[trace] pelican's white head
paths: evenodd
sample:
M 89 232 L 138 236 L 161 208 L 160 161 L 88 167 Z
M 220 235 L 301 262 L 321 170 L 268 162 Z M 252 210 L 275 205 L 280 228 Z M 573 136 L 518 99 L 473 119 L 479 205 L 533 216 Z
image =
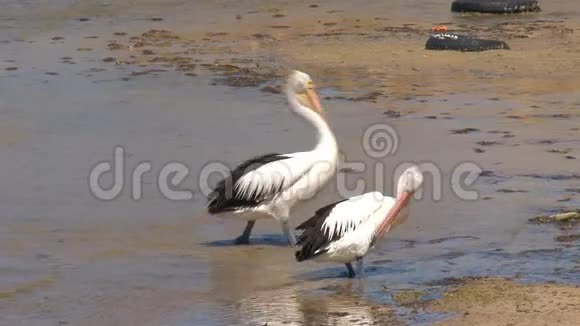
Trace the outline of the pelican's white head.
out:
M 303 72 L 294 70 L 290 74 L 287 81 L 287 95 L 291 98 L 295 98 L 301 106 L 310 110 L 322 116 L 323 114 L 323 110 L 320 104 L 319 99 L 315 91 L 313 82 L 309 75 Z
M 399 177 L 397 187 L 397 195 L 400 195 L 405 192 L 412 194 L 416 192 L 421 186 L 423 182 L 423 175 L 418 166 L 414 165 L 404 171 L 402 175 Z
M 377 229 L 374 237 L 378 238 L 395 223 L 403 209 L 407 206 L 413 195 L 421 186 L 423 181 L 423 175 L 418 166 L 414 165 L 405 170 L 399 178 L 397 188 L 397 197 L 393 205 Z

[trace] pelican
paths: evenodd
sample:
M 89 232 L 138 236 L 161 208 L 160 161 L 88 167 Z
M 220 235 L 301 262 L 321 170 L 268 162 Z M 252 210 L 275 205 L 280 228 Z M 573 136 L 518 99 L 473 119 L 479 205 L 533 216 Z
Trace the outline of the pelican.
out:
M 319 261 L 327 261 L 344 263 L 347 268 L 349 278 L 356 276 L 351 263 L 356 260 L 358 277 L 363 277 L 363 258 L 382 235 L 394 226 L 403 222 L 408 216 L 409 203 L 413 195 L 420 187 L 423 181 L 423 175 L 417 166 L 410 166 L 400 177 L 397 184 L 397 198 L 385 196 L 379 192 L 371 192 L 333 203 L 317 210 L 313 216 L 297 227 L 297 230 L 304 230 L 298 239 L 298 244 L 302 248 L 295 253 L 296 260 L 300 262 L 306 260 L 313 259 Z
M 335 173 L 338 159 L 338 150 L 336 140 L 326 120 L 312 81 L 308 74 L 298 71 L 293 71 L 288 78 L 285 92 L 292 110 L 315 128 L 317 133 L 317 144 L 312 150 L 285 154 L 273 153 L 262 155 L 251 159 L 239 165 L 217 184 L 209 196 L 208 212 L 213 215 L 227 213 L 248 221 L 242 235 L 235 239 L 235 244 L 248 244 L 250 235 L 256 220 L 264 218 L 273 218 L 281 223 L 283 232 L 292 246 L 296 246 L 296 238 L 290 230 L 289 222 L 290 210 L 297 202 L 308 199 L 321 190 Z

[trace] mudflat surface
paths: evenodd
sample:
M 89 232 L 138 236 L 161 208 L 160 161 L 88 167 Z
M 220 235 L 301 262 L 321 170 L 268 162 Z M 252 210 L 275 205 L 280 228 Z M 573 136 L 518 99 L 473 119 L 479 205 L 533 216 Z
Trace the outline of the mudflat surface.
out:
M 448 1 L 366 1 L 363 6 L 344 1 L 291 2 L 273 1 L 147 1 L 94 1 L 3 1 L 0 16 L 0 205 L 0 325 L 240 325 L 427 324 L 532 324 L 548 320 L 565 324 L 578 319 L 577 303 L 580 266 L 577 224 L 558 225 L 529 223 L 528 218 L 580 207 L 580 91 L 580 4 L 563 0 L 543 4 L 543 12 L 511 16 L 450 14 Z M 208 217 L 198 175 L 209 162 L 236 164 L 253 155 L 275 151 L 288 152 L 308 149 L 314 142 L 312 131 L 290 114 L 280 88 L 289 69 L 305 70 L 313 77 L 344 156 L 340 176 L 350 182 L 365 180 L 365 191 L 380 190 L 392 194 L 394 170 L 403 161 L 438 167 L 442 186 L 429 177 L 421 200 L 415 202 L 409 220 L 383 239 L 366 259 L 366 282 L 346 280 L 344 266 L 295 262 L 275 221 L 259 221 L 250 246 L 231 246 L 231 240 L 241 232 L 243 223 Z M 449 31 L 505 40 L 512 50 L 471 53 L 425 51 L 424 44 L 434 24 L 447 26 Z M 105 202 L 90 195 L 88 173 L 97 162 L 113 160 L 114 147 L 121 145 L 125 151 L 125 186 L 119 198 Z M 171 201 L 162 195 L 154 175 L 168 162 L 183 162 L 191 173 L 181 186 L 193 192 L 193 200 Z M 365 154 L 362 136 L 369 125 L 387 124 L 397 131 L 397 153 L 376 159 Z M 477 200 L 461 200 L 451 189 L 452 170 L 464 162 L 476 163 L 484 171 L 470 189 L 479 192 Z M 342 196 L 334 182 L 313 200 L 296 209 L 292 224 L 306 219 L 314 209 Z M 129 173 L 141 162 L 150 162 L 154 171 L 144 177 L 141 199 L 132 199 Z M 467 278 L 476 276 L 509 276 L 514 280 Z M 348 170 L 353 162 L 364 163 L 363 171 Z M 508 293 L 525 293 L 516 299 Z
M 580 289 L 576 287 L 570 287 L 548 284 L 523 286 L 504 279 L 476 279 L 469 280 L 462 285 L 442 294 L 441 299 L 430 304 L 428 309 L 438 311 L 450 311 L 459 312 L 461 316 L 449 321 L 440 322 L 437 324 L 448 325 L 504 325 L 508 324 L 515 325 L 538 325 L 542 324 L 573 325 L 577 324 L 578 310 L 580 303 Z

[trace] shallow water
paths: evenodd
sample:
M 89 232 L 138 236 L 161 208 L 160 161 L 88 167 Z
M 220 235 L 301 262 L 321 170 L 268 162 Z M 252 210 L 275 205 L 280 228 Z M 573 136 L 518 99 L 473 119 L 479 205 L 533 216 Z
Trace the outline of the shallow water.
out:
M 562 149 L 579 159 L 579 91 L 547 91 L 503 99 L 484 91 L 418 94 L 408 88 L 408 75 L 389 76 L 398 89 L 418 96 L 408 99 L 391 98 L 386 104 L 329 99 L 323 102 L 347 162 L 362 161 L 367 170 L 348 174 L 346 180 L 367 179 L 366 191 L 382 186 L 387 194 L 392 192 L 392 173 L 399 162 L 435 163 L 442 171 L 442 199 L 433 201 L 433 180 L 428 178 L 423 196 L 412 209 L 411 218 L 380 243 L 366 259 L 365 285 L 344 278 L 344 267 L 331 264 L 296 264 L 274 221 L 259 221 L 250 246 L 231 246 L 230 240 L 241 231 L 242 223 L 208 217 L 197 176 L 208 162 L 236 163 L 256 154 L 274 151 L 300 151 L 313 144 L 312 131 L 289 113 L 283 96 L 260 92 L 256 89 L 211 86 L 212 75 L 188 76 L 173 71 L 121 80 L 136 68 L 102 62 L 107 55 L 106 42 L 117 30 L 137 35 L 150 28 L 164 28 L 197 33 L 230 26 L 236 15 L 255 10 L 272 14 L 280 8 L 306 22 L 318 14 L 302 1 L 293 8 L 281 2 L 244 1 L 230 8 L 230 1 L 168 2 L 146 1 L 56 1 L 49 4 L 30 1 L 1 1 L 0 61 L 0 205 L 0 323 L 4 325 L 153 325 L 302 324 L 427 323 L 441 316 L 401 309 L 390 298 L 397 290 L 410 288 L 438 292 L 429 282 L 470 275 L 515 275 L 526 281 L 551 281 L 580 284 L 578 243 L 557 243 L 552 239 L 563 232 L 549 226 L 528 225 L 527 218 L 558 208 L 578 207 L 578 161 L 546 150 Z M 425 24 L 453 21 L 460 23 L 472 18 L 448 13 L 448 1 L 369 1 L 364 7 L 342 2 L 317 2 L 329 14 L 390 17 L 396 11 L 395 22 L 407 21 Z M 125 149 L 125 182 L 122 194 L 113 201 L 100 201 L 88 190 L 88 172 L 97 162 L 113 160 L 114 147 L 120 145 Z M 360 143 L 364 128 L 385 121 L 398 132 L 399 146 L 397 154 L 378 161 L 367 156 Z M 181 187 L 192 190 L 194 199 L 180 202 L 165 199 L 153 177 L 167 162 L 183 162 L 191 172 Z M 462 201 L 451 192 L 450 173 L 461 162 L 475 162 L 489 172 L 472 186 L 480 195 L 477 201 Z M 573 0 L 546 3 L 541 17 L 563 20 L 577 19 L 580 8 Z M 341 197 L 333 183 L 315 199 L 296 210 L 293 223 L 304 220 L 317 207 Z M 334 85 L 331 78 L 312 74 L 315 80 L 322 79 L 321 97 L 352 96 L 361 92 L 342 80 Z M 144 160 L 151 163 L 153 172 L 144 177 L 141 200 L 131 199 L 130 171 Z M 482 16 L 474 18 L 484 26 L 506 18 Z M 451 131 L 468 127 L 480 129 L 475 133 L 451 135 Z M 401 118 L 389 118 L 382 112 L 391 109 L 404 113 Z M 373 170 L 379 166 L 386 177 L 376 180 Z M 198 58 L 212 63 L 214 56 L 204 52 Z M 537 19 L 537 14 L 526 14 L 513 19 Z M 488 87 L 482 80 L 470 80 L 475 86 Z M 360 77 L 365 91 L 374 85 Z M 498 145 L 476 145 L 482 141 L 497 141 Z M 473 152 L 476 146 L 485 150 L 485 154 Z M 513 139 L 495 131 L 509 131 Z M 474 68 L 486 73 L 486 64 Z M 505 116 L 531 116 L 524 120 Z M 149 21 L 153 17 L 163 17 L 164 21 Z M 93 51 L 76 51 L 87 46 Z M 363 68 L 373 63 L 360 61 Z

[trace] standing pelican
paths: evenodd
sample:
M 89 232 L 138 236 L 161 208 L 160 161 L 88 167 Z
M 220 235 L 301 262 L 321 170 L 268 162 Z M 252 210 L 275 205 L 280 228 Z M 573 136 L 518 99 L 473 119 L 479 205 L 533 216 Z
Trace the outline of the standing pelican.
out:
M 303 72 L 293 71 L 287 80 L 286 93 L 291 109 L 315 128 L 317 132 L 317 144 L 311 151 L 282 154 L 268 154 L 256 157 L 243 163 L 231 171 L 229 175 L 219 182 L 209 197 L 208 211 L 210 214 L 231 213 L 240 218 L 247 220 L 247 224 L 242 234 L 234 241 L 238 244 L 247 244 L 253 227 L 257 219 L 272 217 L 281 222 L 283 231 L 291 245 L 295 247 L 296 239 L 290 229 L 288 221 L 291 209 L 295 203 L 313 196 L 326 184 L 336 171 L 338 155 L 338 150 L 335 138 L 324 117 L 324 113 L 310 77 Z
M 302 248 L 294 254 L 298 262 L 310 259 L 345 263 L 348 270 L 348 275 L 351 279 L 355 274 L 351 262 L 356 261 L 359 277 L 363 276 L 363 258 L 378 239 L 393 226 L 402 223 L 408 216 L 408 205 L 413 195 L 420 187 L 423 181 L 423 176 L 417 165 L 406 169 L 399 179 L 397 186 L 397 198 L 384 196 L 379 192 L 370 192 L 325 206 L 316 211 L 314 215 L 296 228 L 304 232 L 299 236 L 298 243 Z

